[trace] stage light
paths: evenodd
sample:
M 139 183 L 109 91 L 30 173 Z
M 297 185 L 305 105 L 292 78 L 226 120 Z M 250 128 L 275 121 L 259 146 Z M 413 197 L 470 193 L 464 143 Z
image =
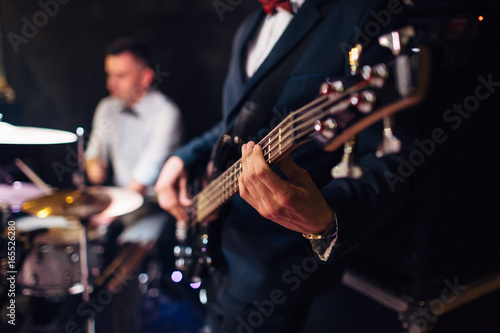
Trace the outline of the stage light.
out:
M 171 278 L 173 282 L 177 283 L 181 281 L 183 277 L 182 273 L 179 271 L 175 271 L 171 274 Z
M 199 293 L 199 299 L 202 304 L 206 304 L 208 300 L 207 294 L 205 289 L 201 289 Z
M 201 286 L 201 282 L 192 282 L 194 283 L 190 283 L 191 288 L 196 289 L 197 289 Z
M 144 284 L 145 283 L 147 282 L 149 278 L 147 274 L 145 273 L 141 273 L 138 277 L 139 282 Z

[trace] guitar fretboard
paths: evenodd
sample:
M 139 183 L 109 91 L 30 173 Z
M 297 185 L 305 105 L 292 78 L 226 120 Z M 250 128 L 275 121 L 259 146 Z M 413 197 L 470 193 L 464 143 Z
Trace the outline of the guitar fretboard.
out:
M 263 139 L 258 143 L 262 148 L 264 158 L 269 165 L 277 163 L 281 157 L 287 154 L 300 144 L 306 141 L 308 136 L 314 131 L 314 124 L 316 120 L 323 117 L 328 114 L 334 114 L 345 110 L 350 104 L 346 101 L 339 103 L 332 107 L 345 94 L 340 94 L 332 98 L 332 95 L 324 96 L 319 97 L 302 108 L 294 112 L 289 115 Z M 192 218 L 193 223 L 201 222 L 212 214 L 237 194 L 239 190 L 238 185 L 238 179 L 242 171 L 242 164 L 240 159 L 218 177 L 214 180 L 197 195 L 193 199 L 193 204 L 189 213 Z
M 329 139 L 324 149 L 328 151 L 333 151 L 349 140 L 353 136 L 372 124 L 401 110 L 417 104 L 424 98 L 429 79 L 430 58 L 424 47 L 420 54 L 420 58 L 418 81 L 415 89 L 411 89 L 411 93 L 382 106 L 378 106 L 375 112 L 364 111 L 364 115 L 360 120 L 348 125 L 351 120 L 341 120 L 338 114 L 342 114 L 352 105 L 356 105 L 357 94 L 368 86 L 383 87 L 389 74 L 384 64 L 376 66 L 383 70 L 374 76 L 359 76 L 359 81 L 343 91 L 328 92 L 290 114 L 263 139 L 259 143 L 262 149 L 265 160 L 270 165 L 278 162 L 282 156 L 286 155 L 302 143 L 310 140 L 315 129 L 315 123 L 329 117 L 337 119 L 338 128 L 333 139 Z M 203 221 L 215 212 L 238 193 L 238 179 L 242 171 L 242 163 L 240 159 L 213 181 L 197 195 L 193 199 L 193 203 L 187 210 L 192 225 Z M 407 68 L 399 68 L 396 72 L 397 76 L 403 73 L 409 84 L 411 76 L 409 67 Z

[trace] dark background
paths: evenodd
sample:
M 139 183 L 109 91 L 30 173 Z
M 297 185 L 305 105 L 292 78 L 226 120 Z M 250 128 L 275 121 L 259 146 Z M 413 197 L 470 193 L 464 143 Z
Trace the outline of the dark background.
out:
M 498 59 L 499 1 L 413 1 L 418 5 L 412 16 L 415 24 L 433 50 L 432 82 L 427 99 L 418 110 L 419 134 L 420 139 L 429 138 L 433 129 L 442 128 L 448 137 L 445 143 L 437 145 L 435 150 L 418 169 L 422 177 L 421 186 L 414 216 L 407 217 L 414 223 L 403 223 L 401 228 L 383 230 L 353 253 L 350 265 L 399 295 L 410 295 L 424 299 L 438 298 L 446 280 L 465 284 L 500 271 L 500 220 L 498 216 L 498 152 L 499 88 L 455 130 L 442 120 L 444 112 L 474 94 L 480 76 L 500 82 Z M 16 52 L 7 37 L 10 32 L 22 36 L 23 17 L 33 23 L 33 16 L 42 9 L 37 1 L 0 0 L 0 18 L 4 63 L 8 81 L 17 94 L 15 104 L 0 104 L 3 120 L 13 124 L 45 127 L 73 131 L 81 125 L 88 133 L 95 106 L 106 94 L 103 67 L 103 50 L 110 41 L 120 36 L 132 36 L 146 41 L 153 49 L 158 72 L 157 86 L 178 103 L 184 115 L 186 140 L 200 133 L 216 122 L 220 113 L 222 84 L 227 68 L 232 38 L 241 20 L 258 5 L 256 0 L 231 1 L 239 4 L 224 12 L 222 21 L 211 0 L 123 1 L 72 0 L 65 4 L 59 4 L 58 13 L 48 19 L 46 24 Z M 12 164 L 14 157 L 21 157 L 50 185 L 63 188 L 71 186 L 71 172 L 76 169 L 75 144 L 47 146 L 0 146 L 0 182 L 10 175 L 18 181 L 24 177 Z M 326 298 L 316 310 L 318 314 L 329 316 L 335 313 L 339 332 L 374 332 L 388 317 L 378 315 L 384 310 L 349 290 L 340 288 Z M 484 304 L 466 308 L 447 322 L 457 323 L 458 329 L 443 328 L 443 332 L 452 331 L 463 332 L 478 331 L 478 322 L 491 327 L 496 320 L 493 310 L 498 308 L 498 293 Z M 369 322 L 357 320 L 360 309 Z M 392 324 L 399 324 L 395 314 L 391 312 Z M 484 22 L 476 20 L 479 15 L 484 15 Z M 469 330 L 463 321 L 474 324 Z
M 131 36 L 146 42 L 153 50 L 155 68 L 157 75 L 154 85 L 173 99 L 180 107 L 184 116 L 186 140 L 215 124 L 220 113 L 222 85 L 227 69 L 233 35 L 242 19 L 259 4 L 255 1 L 232 1 L 223 13 L 215 9 L 213 1 L 204 0 L 186 1 L 177 0 L 159 1 L 85 1 L 81 0 L 61 1 L 41 1 L 51 5 L 49 15 L 39 15 L 45 9 L 36 1 L 17 1 L 1 0 L 0 5 L 0 18 L 5 69 L 8 81 L 16 93 L 16 102 L 12 105 L 0 104 L 0 112 L 4 114 L 4 121 L 16 125 L 46 127 L 74 132 L 77 127 L 83 127 L 89 133 L 94 109 L 100 99 L 106 96 L 104 66 L 104 49 L 113 39 L 123 36 Z M 46 147 L 0 146 L 3 155 L 0 164 L 8 165 L 13 157 L 21 157 L 42 176 L 46 182 L 55 186 L 69 187 L 69 169 L 75 167 L 73 156 L 68 156 L 68 150 L 74 150 L 74 145 Z M 14 34 L 23 38 L 24 17 L 31 23 L 37 19 L 41 27 L 35 27 L 38 31 L 15 46 L 9 37 L 13 38 Z

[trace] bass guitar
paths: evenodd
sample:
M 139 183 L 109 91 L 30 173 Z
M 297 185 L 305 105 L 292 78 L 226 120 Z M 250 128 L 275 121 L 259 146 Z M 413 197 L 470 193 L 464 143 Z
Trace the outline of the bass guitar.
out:
M 328 80 L 321 85 L 318 97 L 306 105 L 291 113 L 264 137 L 259 143 L 266 161 L 270 165 L 277 163 L 284 156 L 305 142 L 314 140 L 326 151 L 333 151 L 344 145 L 344 155 L 340 163 L 331 170 L 333 178 L 348 177 L 361 177 L 361 170 L 354 164 L 353 147 L 355 135 L 374 123 L 383 120 L 384 126 L 381 144 L 377 156 L 399 152 L 400 142 L 392 133 L 392 114 L 415 105 L 423 100 L 429 79 L 430 57 L 425 48 L 413 49 L 408 52 L 402 52 L 402 46 L 413 36 L 413 27 L 408 27 L 379 38 L 381 44 L 390 48 L 394 55 L 392 62 L 359 68 L 357 62 L 360 50 L 359 45 L 352 50 L 350 59 L 352 71 L 351 75 L 334 80 Z M 238 178 L 242 171 L 241 160 L 238 160 L 211 182 L 192 198 L 192 205 L 187 208 L 188 221 L 177 222 L 176 235 L 179 245 L 175 246 L 176 266 L 192 282 L 200 282 L 203 273 L 213 260 L 209 250 L 209 239 L 208 226 L 211 221 L 210 217 L 238 193 Z M 228 136 L 224 136 L 223 141 L 232 140 Z

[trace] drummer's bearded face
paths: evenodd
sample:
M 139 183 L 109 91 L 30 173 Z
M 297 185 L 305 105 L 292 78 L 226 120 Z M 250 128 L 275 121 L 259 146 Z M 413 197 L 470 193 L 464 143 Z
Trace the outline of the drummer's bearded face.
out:
M 108 55 L 105 59 L 105 71 L 107 75 L 106 87 L 111 95 L 124 101 L 129 106 L 131 106 L 142 98 L 146 92 L 151 82 L 149 70 L 145 64 L 137 59 L 129 52 L 125 52 L 117 55 Z

